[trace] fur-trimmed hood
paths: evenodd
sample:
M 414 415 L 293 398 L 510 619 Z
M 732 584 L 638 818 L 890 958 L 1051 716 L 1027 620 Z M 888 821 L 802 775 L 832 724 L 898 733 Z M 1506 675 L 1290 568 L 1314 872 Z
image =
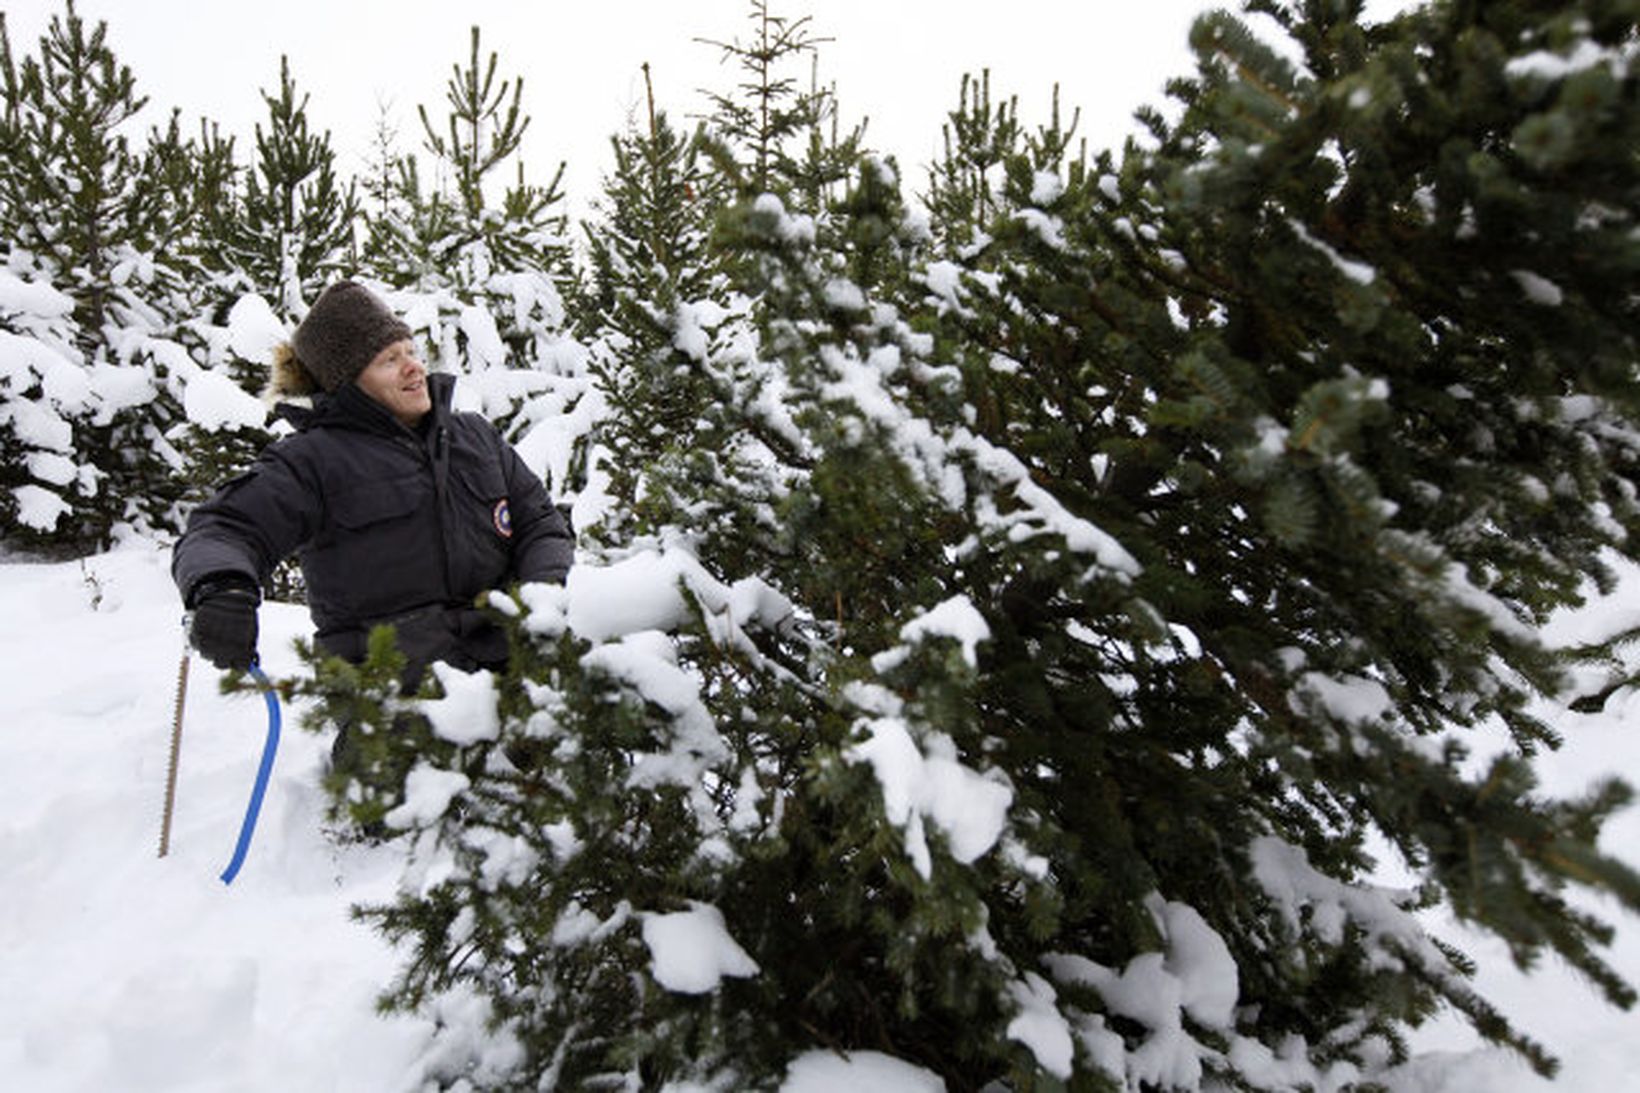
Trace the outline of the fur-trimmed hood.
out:
M 263 396 L 271 402 L 295 398 L 310 398 L 323 390 L 317 379 L 302 363 L 297 357 L 293 346 L 287 341 L 276 346 L 270 362 L 268 384 Z

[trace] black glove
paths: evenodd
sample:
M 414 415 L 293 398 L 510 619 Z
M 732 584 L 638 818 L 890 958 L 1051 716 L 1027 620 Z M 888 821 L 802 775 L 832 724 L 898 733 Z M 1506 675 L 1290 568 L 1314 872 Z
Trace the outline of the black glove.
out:
M 243 577 L 206 578 L 191 592 L 192 616 L 189 641 L 204 657 L 219 669 L 247 669 L 255 662 L 258 633 L 257 609 L 260 597 L 256 586 Z

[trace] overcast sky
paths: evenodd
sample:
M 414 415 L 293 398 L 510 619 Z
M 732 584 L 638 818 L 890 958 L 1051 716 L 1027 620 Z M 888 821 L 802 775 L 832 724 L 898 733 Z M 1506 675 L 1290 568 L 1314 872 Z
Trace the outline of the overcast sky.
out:
M 500 53 L 499 76 L 524 78 L 524 109 L 532 118 L 522 156 L 531 181 L 545 183 L 560 160 L 567 160 L 565 185 L 579 211 L 612 165 L 607 142 L 643 102 L 642 63 L 650 62 L 659 105 L 677 119 L 704 111 L 700 88 L 727 90 L 739 75 L 705 39 L 750 39 L 749 0 L 465 0 L 461 2 L 358 0 L 78 0 L 77 11 L 89 22 L 107 20 L 110 43 L 151 101 L 142 121 L 157 124 L 176 106 L 191 129 L 206 115 L 239 137 L 241 162 L 249 158 L 252 126 L 267 117 L 260 91 L 277 91 L 281 55 L 288 55 L 298 89 L 309 93 L 309 125 L 331 133 L 344 173 L 362 169 L 382 107 L 396 127 L 401 151 L 421 144 L 418 103 L 441 120 L 452 66 L 468 58 L 470 27 L 480 26 L 484 50 Z M 821 82 L 835 83 L 845 123 L 869 117 L 868 143 L 899 158 L 909 189 L 920 191 L 939 148 L 941 122 L 956 104 L 961 75 L 990 68 L 994 96 L 1018 96 L 1022 121 L 1031 126 L 1046 122 L 1056 81 L 1065 115 L 1079 107 L 1090 149 L 1119 146 L 1140 104 L 1162 105 L 1165 80 L 1192 68 L 1186 36 L 1193 17 L 1215 5 L 1199 0 L 1009 0 L 984 4 L 926 0 L 771 0 L 771 11 L 793 18 L 809 13 L 812 35 L 833 40 L 820 47 Z M 66 10 L 63 0 L 3 0 L 14 55 L 34 54 L 51 17 Z M 1395 0 L 1378 0 L 1373 8 L 1393 11 Z

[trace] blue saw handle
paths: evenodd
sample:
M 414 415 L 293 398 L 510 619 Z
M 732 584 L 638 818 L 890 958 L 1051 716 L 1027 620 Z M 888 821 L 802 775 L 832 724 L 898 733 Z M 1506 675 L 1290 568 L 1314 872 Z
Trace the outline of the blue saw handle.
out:
M 231 884 L 237 875 L 248 853 L 278 748 L 281 724 L 280 705 L 272 684 L 260 668 L 253 664 L 248 671 L 262 689 L 268 712 L 268 728 L 259 768 L 231 861 L 220 876 L 225 885 Z

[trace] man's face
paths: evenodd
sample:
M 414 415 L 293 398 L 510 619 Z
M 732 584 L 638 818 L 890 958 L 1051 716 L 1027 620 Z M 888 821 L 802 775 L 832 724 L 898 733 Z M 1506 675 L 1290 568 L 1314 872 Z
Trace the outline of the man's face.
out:
M 388 409 L 399 422 L 412 429 L 432 408 L 426 381 L 426 369 L 417 354 L 413 341 L 405 339 L 389 344 L 373 358 L 356 380 L 360 389 Z

